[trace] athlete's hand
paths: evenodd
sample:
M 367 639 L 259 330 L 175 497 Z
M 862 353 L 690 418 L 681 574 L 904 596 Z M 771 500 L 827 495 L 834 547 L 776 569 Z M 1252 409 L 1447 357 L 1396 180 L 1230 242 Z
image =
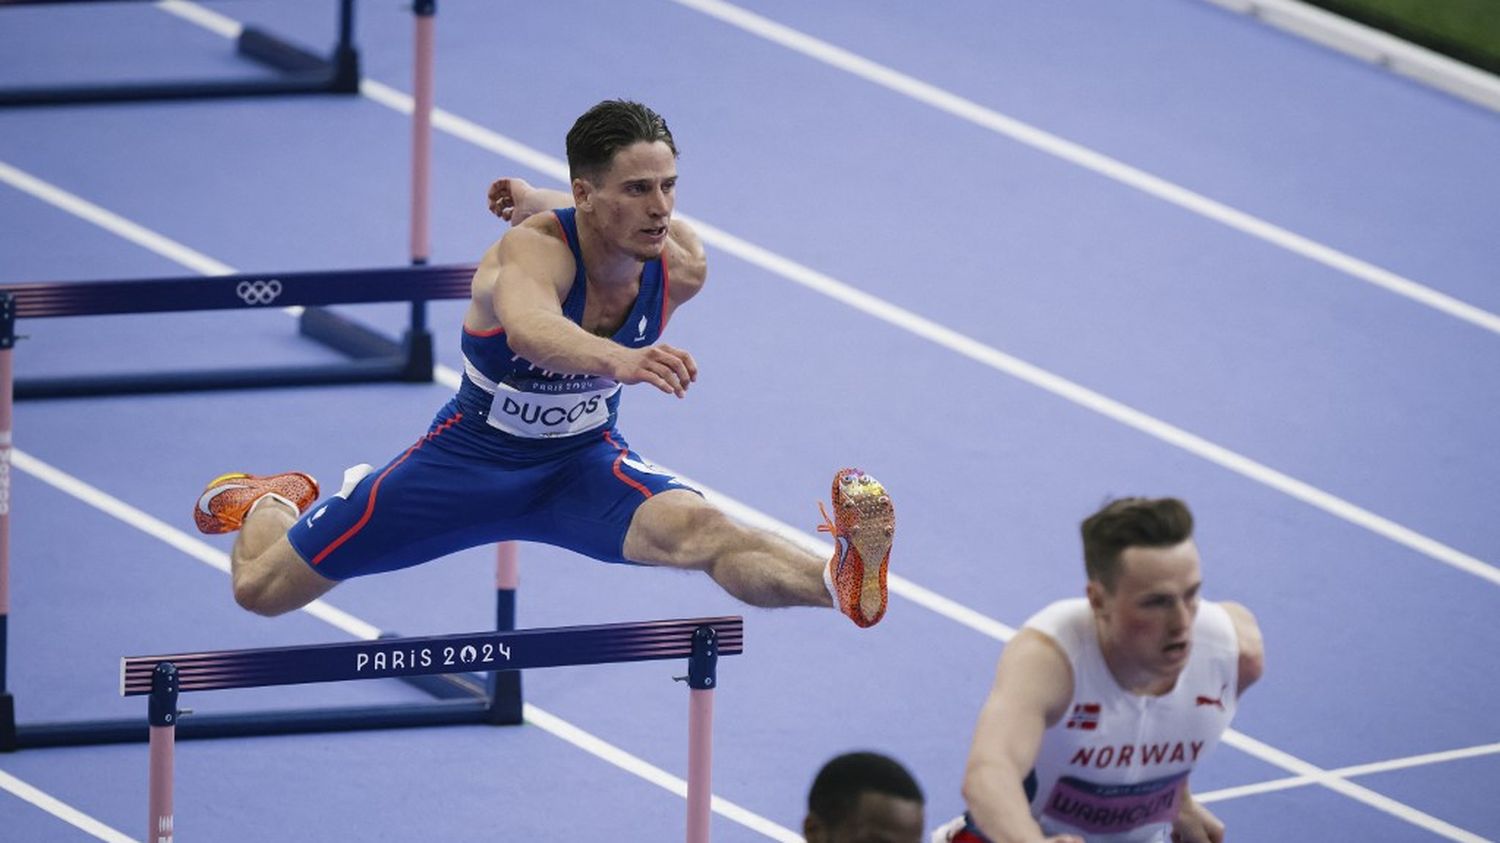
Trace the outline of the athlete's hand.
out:
M 697 379 L 697 367 L 691 353 L 662 343 L 643 348 L 626 350 L 622 363 L 615 373 L 614 379 L 625 384 L 649 383 L 662 391 L 682 398 L 690 384 Z
M 514 225 L 518 225 L 530 216 L 543 209 L 529 206 L 527 199 L 532 195 L 534 188 L 522 178 L 503 178 L 493 182 L 488 191 L 489 208 L 491 212 Z
M 1171 836 L 1172 843 L 1223 843 L 1225 836 L 1225 825 L 1209 811 L 1196 802 L 1191 800 L 1184 803 L 1174 824 Z

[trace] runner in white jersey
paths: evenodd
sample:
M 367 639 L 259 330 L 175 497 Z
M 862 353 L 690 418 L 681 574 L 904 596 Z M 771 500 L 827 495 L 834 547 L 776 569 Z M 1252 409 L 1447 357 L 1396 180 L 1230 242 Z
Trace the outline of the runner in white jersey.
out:
M 1082 530 L 1088 581 L 1086 598 L 1055 602 L 1031 618 L 1004 650 L 992 690 L 981 711 L 963 787 L 968 813 L 938 830 L 932 840 L 956 843 L 1078 843 L 1221 843 L 1225 826 L 1190 795 L 1189 775 L 1227 729 L 1241 695 L 1263 672 L 1263 650 L 1258 626 L 1250 612 L 1236 603 L 1200 603 L 1200 565 L 1189 509 L 1175 498 L 1115 500 L 1084 521 Z

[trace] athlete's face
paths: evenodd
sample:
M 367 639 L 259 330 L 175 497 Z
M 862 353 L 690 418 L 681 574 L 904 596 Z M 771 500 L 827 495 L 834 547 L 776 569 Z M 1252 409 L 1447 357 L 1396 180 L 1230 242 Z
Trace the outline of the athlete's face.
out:
M 665 143 L 640 141 L 618 151 L 607 170 L 595 180 L 577 179 L 574 184 L 575 198 L 580 209 L 589 215 L 598 231 L 611 246 L 642 261 L 653 260 L 659 256 L 666 242 L 668 225 L 675 204 L 676 162 L 670 147 Z
M 1198 606 L 1201 583 L 1199 552 L 1191 539 L 1167 548 L 1129 547 L 1121 555 L 1119 575 L 1112 592 L 1093 580 L 1088 583 L 1088 595 L 1094 611 L 1107 663 L 1124 686 L 1133 691 L 1159 693 L 1170 689 L 1185 666 L 1192 646 L 1191 633 Z

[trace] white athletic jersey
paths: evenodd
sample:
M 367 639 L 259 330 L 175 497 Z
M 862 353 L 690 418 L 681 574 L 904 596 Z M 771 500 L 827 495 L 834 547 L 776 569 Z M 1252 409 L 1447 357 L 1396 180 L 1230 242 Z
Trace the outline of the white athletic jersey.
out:
M 1078 833 L 1093 843 L 1143 843 L 1170 840 L 1171 825 L 1179 806 L 1181 785 L 1196 763 L 1216 745 L 1235 713 L 1238 678 L 1238 640 L 1229 614 L 1218 604 L 1202 601 L 1195 619 L 1189 660 L 1172 691 L 1160 696 L 1140 696 L 1123 691 L 1109 671 L 1099 647 L 1094 617 L 1086 598 L 1057 601 L 1028 620 L 1025 625 L 1054 639 L 1068 656 L 1073 675 L 1073 697 L 1062 719 L 1045 731 L 1035 767 L 1026 784 L 1032 813 L 1047 834 Z

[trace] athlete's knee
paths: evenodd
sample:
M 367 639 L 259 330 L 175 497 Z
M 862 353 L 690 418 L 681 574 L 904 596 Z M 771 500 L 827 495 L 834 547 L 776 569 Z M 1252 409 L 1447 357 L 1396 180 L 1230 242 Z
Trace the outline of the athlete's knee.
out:
M 273 617 L 286 613 L 291 607 L 281 606 L 275 598 L 275 594 L 271 584 L 261 577 L 238 576 L 233 579 L 233 594 L 235 602 L 243 609 L 265 617 Z
M 747 530 L 719 510 L 693 494 L 691 498 L 681 498 L 669 505 L 642 509 L 644 517 L 637 520 L 627 541 L 627 551 L 633 550 L 642 557 L 634 561 L 691 568 L 707 568 L 718 557 L 720 549 L 732 543 Z
M 256 614 L 268 617 L 278 616 L 302 607 L 330 589 L 335 583 L 311 572 L 284 540 L 256 557 L 248 559 L 235 554 L 232 567 L 232 589 L 235 602 L 241 607 Z

